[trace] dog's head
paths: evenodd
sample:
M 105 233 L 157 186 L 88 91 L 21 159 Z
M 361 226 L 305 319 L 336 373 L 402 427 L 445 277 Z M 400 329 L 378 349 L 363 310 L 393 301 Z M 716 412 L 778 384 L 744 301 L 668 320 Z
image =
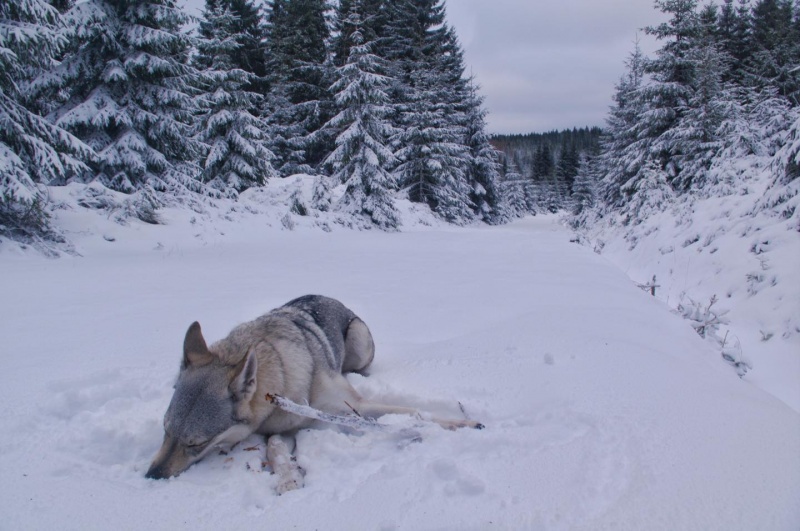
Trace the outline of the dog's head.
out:
M 254 432 L 244 412 L 256 389 L 257 356 L 250 351 L 237 365 L 226 365 L 216 354 L 209 350 L 202 335 L 199 323 L 195 322 L 189 328 L 185 337 L 183 358 L 173 397 L 164 418 L 164 441 L 146 475 L 147 479 L 160 479 L 176 476 L 201 459 L 215 447 L 240 441 Z

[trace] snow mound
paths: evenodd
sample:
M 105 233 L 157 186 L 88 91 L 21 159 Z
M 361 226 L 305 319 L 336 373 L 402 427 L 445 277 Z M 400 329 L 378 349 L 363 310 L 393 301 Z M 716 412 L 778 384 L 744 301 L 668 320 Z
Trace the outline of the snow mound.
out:
M 745 377 L 773 394 L 800 412 L 800 270 L 797 266 L 800 255 L 800 233 L 797 229 L 797 217 L 782 215 L 787 203 L 777 203 L 769 209 L 763 199 L 777 192 L 773 180 L 774 171 L 767 165 L 748 160 L 738 160 L 736 173 L 727 165 L 716 168 L 726 192 L 684 195 L 662 212 L 654 212 L 636 224 L 626 225 L 604 219 L 588 230 L 588 240 L 596 250 L 624 271 L 637 283 L 646 284 L 655 276 L 658 286 L 655 296 L 681 313 L 688 307 L 713 307 L 725 317 L 713 334 L 704 334 L 724 359 L 740 370 L 745 364 L 752 367 Z
M 44 254 L 50 256 L 69 254 L 82 255 L 104 245 L 103 241 L 113 243 L 122 235 L 137 235 L 136 239 L 149 241 L 160 249 L 179 246 L 186 242 L 164 241 L 170 234 L 179 234 L 182 239 L 190 236 L 184 228 L 191 227 L 191 236 L 208 245 L 242 233 L 241 226 L 247 226 L 246 235 L 251 234 L 249 228 L 255 225 L 263 232 L 312 229 L 329 232 L 340 229 L 375 230 L 375 226 L 365 218 L 336 210 L 337 202 L 344 192 L 344 184 L 332 190 L 333 208 L 322 210 L 314 206 L 315 176 L 300 174 L 281 179 L 270 179 L 264 186 L 248 189 L 235 199 L 210 197 L 189 192 L 176 195 L 158 194 L 145 190 L 130 194 L 114 191 L 97 182 L 87 184 L 71 183 L 65 186 L 47 187 L 52 207 L 51 215 L 64 238 L 63 242 L 38 242 L 33 246 L 0 237 L 0 254 Z M 393 201 L 401 219 L 400 230 L 415 230 L 441 226 L 445 223 L 425 205 L 412 202 L 398 192 Z M 176 225 L 178 231 L 162 231 L 157 225 Z

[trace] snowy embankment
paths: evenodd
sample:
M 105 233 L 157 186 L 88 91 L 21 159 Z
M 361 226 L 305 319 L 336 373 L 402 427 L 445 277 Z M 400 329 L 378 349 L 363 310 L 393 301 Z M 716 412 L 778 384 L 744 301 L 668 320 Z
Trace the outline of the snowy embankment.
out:
M 588 232 L 588 236 L 594 248 L 625 272 L 637 283 L 648 284 L 656 276 L 656 296 L 670 307 L 690 318 L 719 321 L 707 334 L 708 343 L 719 353 L 751 366 L 744 378 L 773 394 L 800 413 L 800 266 L 800 235 L 797 216 L 788 219 L 781 216 L 779 209 L 766 209 L 760 204 L 769 193 L 769 173 L 744 182 L 737 192 L 718 197 L 682 197 L 667 211 L 651 214 L 642 224 L 630 226 L 599 224 Z
M 288 230 L 245 211 L 212 223 L 168 208 L 161 215 L 167 226 L 150 226 L 131 220 L 126 228 L 95 212 L 63 211 L 63 222 L 81 255 L 54 260 L 8 248 L 2 252 L 0 323 L 4 354 L 0 513 L 8 529 L 491 529 L 800 529 L 800 414 L 733 372 L 687 322 L 634 285 L 623 273 L 586 247 L 570 243 L 571 234 L 549 216 L 493 228 L 411 227 L 407 232 Z M 186 326 L 199 319 L 208 340 L 221 338 L 230 328 L 306 292 L 339 297 L 370 325 L 378 346 L 370 376 L 350 379 L 363 394 L 449 416 L 460 414 L 457 401 L 487 429 L 449 432 L 432 425 L 422 428 L 419 443 L 383 433 L 345 434 L 332 429 L 305 431 L 298 435 L 298 462 L 307 472 L 304 489 L 275 497 L 275 478 L 261 468 L 257 437 L 226 455 L 211 456 L 173 480 L 151 481 L 142 477 L 162 438 L 161 420 L 170 398 Z

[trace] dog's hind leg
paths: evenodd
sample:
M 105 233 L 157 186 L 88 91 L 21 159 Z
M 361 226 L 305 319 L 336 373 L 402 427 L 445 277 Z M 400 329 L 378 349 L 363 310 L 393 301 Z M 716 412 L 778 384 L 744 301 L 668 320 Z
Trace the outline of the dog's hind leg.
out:
M 360 399 L 352 406 L 358 414 L 367 418 L 375 419 L 387 414 L 397 414 L 413 416 L 419 418 L 423 418 L 423 415 L 417 410 L 413 408 L 375 403 Z M 460 428 L 469 428 L 482 429 L 485 427 L 481 423 L 466 419 L 462 420 L 452 419 L 443 419 L 435 417 L 429 417 L 426 419 L 438 424 L 444 428 L 450 430 L 454 430 Z
M 373 338 L 366 324 L 356 316 L 350 323 L 345 334 L 345 355 L 343 363 L 342 372 L 363 372 L 370 364 L 374 358 L 375 348 Z
M 298 489 L 303 487 L 304 483 L 303 475 L 292 454 L 295 448 L 296 444 L 294 436 L 276 434 L 270 436 L 267 441 L 267 458 L 271 466 L 273 471 L 278 477 L 278 483 L 276 487 L 277 494 L 281 495 L 292 490 Z
M 382 404 L 365 399 L 352 386 L 342 374 L 332 372 L 318 375 L 318 390 L 310 406 L 323 412 L 338 415 L 354 414 L 369 419 L 376 419 L 384 415 L 391 414 L 407 415 L 421 419 L 432 421 L 449 430 L 465 427 L 483 429 L 483 425 L 477 422 L 466 419 L 462 420 L 436 418 L 422 415 L 417 409 L 410 407 Z

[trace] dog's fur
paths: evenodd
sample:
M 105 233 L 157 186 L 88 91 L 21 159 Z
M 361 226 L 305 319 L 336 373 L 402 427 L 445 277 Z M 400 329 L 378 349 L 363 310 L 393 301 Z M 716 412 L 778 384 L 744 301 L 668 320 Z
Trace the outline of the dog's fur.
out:
M 267 455 L 274 468 L 281 477 L 277 491 L 282 492 L 302 486 L 302 477 L 291 459 L 295 431 L 309 426 L 315 421 L 280 410 L 265 398 L 267 394 L 281 396 L 331 414 L 349 414 L 354 409 L 364 416 L 372 419 L 388 413 L 417 414 L 415 409 L 371 403 L 362 398 L 344 377 L 343 373 L 364 371 L 372 362 L 375 350 L 372 335 L 364 322 L 337 300 L 317 295 L 308 295 L 294 300 L 252 321 L 238 326 L 226 338 L 207 347 L 198 322 L 192 323 L 186 334 L 180 371 L 173 397 L 164 419 L 164 442 L 147 473 L 148 478 L 159 479 L 178 475 L 217 446 L 236 443 L 255 433 L 268 436 Z M 446 428 L 481 427 L 477 422 L 432 419 Z

